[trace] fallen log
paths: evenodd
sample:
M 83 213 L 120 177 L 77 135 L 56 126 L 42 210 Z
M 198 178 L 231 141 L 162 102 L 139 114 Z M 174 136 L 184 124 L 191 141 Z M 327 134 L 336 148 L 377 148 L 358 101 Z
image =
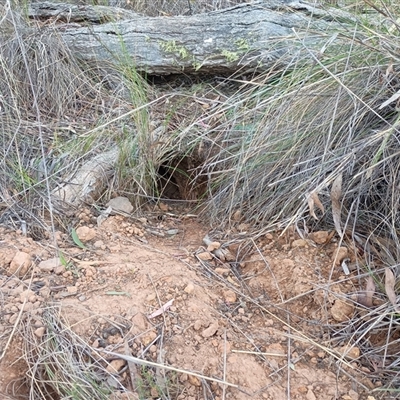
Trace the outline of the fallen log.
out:
M 40 20 L 50 19 L 62 25 L 53 24 L 57 29 L 59 35 L 76 56 L 83 60 L 114 64 L 119 62 L 132 63 L 138 71 L 153 75 L 162 75 L 199 72 L 207 74 L 232 73 L 241 70 L 245 71 L 256 70 L 260 72 L 271 69 L 277 64 L 289 63 L 303 51 L 305 46 L 318 51 L 339 27 L 343 31 L 352 18 L 350 14 L 331 8 L 325 10 L 300 0 L 269 0 L 241 4 L 234 7 L 213 12 L 189 16 L 163 17 L 147 17 L 114 7 L 86 6 L 78 6 L 45 2 L 31 4 L 28 13 L 30 18 Z

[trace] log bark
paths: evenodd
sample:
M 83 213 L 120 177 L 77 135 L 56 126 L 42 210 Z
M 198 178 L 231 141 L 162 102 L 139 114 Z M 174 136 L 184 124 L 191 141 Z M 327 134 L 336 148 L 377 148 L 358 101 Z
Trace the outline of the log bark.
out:
M 255 70 L 262 71 L 269 70 L 277 64 L 290 63 L 307 47 L 318 49 L 330 38 L 329 31 L 333 31 L 339 27 L 343 30 L 352 17 L 347 13 L 332 9 L 324 10 L 300 0 L 269 0 L 242 4 L 223 10 L 190 16 L 164 17 L 147 17 L 114 7 L 80 6 L 44 2 L 31 4 L 28 15 L 33 19 L 45 20 L 50 19 L 63 23 L 62 25 L 52 24 L 57 28 L 57 33 L 76 56 L 85 61 L 115 64 L 121 62 L 133 64 L 138 71 L 153 75 L 164 75 L 180 73 L 200 73 L 211 74 Z

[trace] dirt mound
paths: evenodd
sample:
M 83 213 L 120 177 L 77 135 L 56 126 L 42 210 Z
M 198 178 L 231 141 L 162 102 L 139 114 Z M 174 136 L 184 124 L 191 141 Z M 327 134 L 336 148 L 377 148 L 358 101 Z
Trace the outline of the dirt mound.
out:
M 256 247 L 241 260 L 236 257 L 243 251 L 237 241 L 226 245 L 219 237 L 203 242 L 208 230 L 192 216 L 159 211 L 138 219 L 110 215 L 99 227 L 89 209 L 80 213 L 79 242 L 61 233 L 56 234 L 59 257 L 52 241 L 39 243 L 18 233 L 1 230 L 0 256 L 2 305 L 1 310 L 1 335 L 2 361 L 0 365 L 0 393 L 11 398 L 37 398 L 41 376 L 44 381 L 49 378 L 37 363 L 38 350 L 54 334 L 60 349 L 73 341 L 109 374 L 98 377 L 116 390 L 103 398 L 121 398 L 222 399 L 339 399 L 354 400 L 367 398 L 365 393 L 380 384 L 362 377 L 356 354 L 348 354 L 339 362 L 340 354 L 328 353 L 323 345 L 329 338 L 323 325 L 333 318 L 343 318 L 354 311 L 332 298 L 332 309 L 323 308 L 324 291 L 318 289 L 334 278 L 341 283 L 335 286 L 338 293 L 346 293 L 346 280 L 340 279 L 340 268 L 336 268 L 332 277 L 332 260 L 338 250 L 335 243 L 324 246 L 297 238 L 293 233 L 283 236 L 268 234 L 261 238 Z M 116 353 L 178 368 L 173 372 L 148 364 L 140 365 L 109 355 Z M 62 398 L 52 393 L 53 398 Z

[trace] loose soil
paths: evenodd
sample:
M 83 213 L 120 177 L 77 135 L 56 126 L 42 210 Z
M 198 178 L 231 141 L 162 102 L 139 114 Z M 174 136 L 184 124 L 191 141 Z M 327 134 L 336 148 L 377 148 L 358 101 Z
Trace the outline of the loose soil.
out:
M 312 239 L 303 240 L 294 232 L 265 234 L 253 242 L 247 232 L 251 228 L 241 223 L 230 232 L 211 231 L 194 216 L 162 204 L 158 209 L 136 218 L 111 215 L 98 226 L 97 217 L 90 209 L 80 211 L 78 235 L 86 248 L 82 250 L 68 235 L 57 232 L 55 240 L 37 242 L 21 233 L 0 227 L 1 338 L 0 395 L 2 399 L 28 399 L 30 383 L 26 355 L 29 347 L 27 331 L 40 342 L 45 340 L 48 328 L 43 311 L 49 307 L 56 307 L 71 330 L 95 350 L 105 350 L 137 357 L 193 372 L 211 378 L 207 380 L 184 372 L 168 373 L 170 399 L 308 399 L 341 399 L 345 400 L 374 399 L 367 393 L 382 383 L 368 379 L 368 368 L 358 361 L 357 346 L 345 354 L 345 343 L 332 344 L 327 325 L 345 321 L 354 310 L 347 302 L 340 300 L 340 295 L 355 290 L 334 258 L 350 257 L 345 249 L 339 249 L 329 232 L 321 232 Z M 104 365 L 127 390 L 123 393 L 118 387 L 110 399 L 160 398 L 155 387 L 133 387 L 129 377 L 139 372 L 145 376 L 143 367 L 127 366 L 126 362 L 105 357 L 111 365 Z M 172 300 L 172 305 L 160 315 L 152 318 L 153 313 Z M 160 368 L 147 368 L 147 375 L 156 376 L 165 372 Z M 212 379 L 224 380 L 234 386 L 225 386 Z M 56 257 L 58 251 L 62 252 L 64 262 L 60 263 Z M 325 345 L 334 350 L 325 351 Z

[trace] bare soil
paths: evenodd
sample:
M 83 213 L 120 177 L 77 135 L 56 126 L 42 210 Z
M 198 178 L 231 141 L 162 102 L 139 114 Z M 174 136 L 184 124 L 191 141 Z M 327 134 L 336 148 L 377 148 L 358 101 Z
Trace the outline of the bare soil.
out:
M 0 366 L 0 398 L 28 399 L 30 384 L 25 352 L 27 337 L 21 335 L 28 322 L 33 335 L 40 340 L 45 339 L 47 327 L 42 312 L 47 307 L 57 305 L 70 328 L 94 349 L 103 349 L 129 355 L 195 372 L 212 380 L 207 380 L 182 372 L 170 375 L 170 399 L 251 399 L 341 399 L 346 400 L 373 399 L 370 391 L 382 383 L 368 379 L 368 367 L 359 363 L 356 346 L 349 354 L 343 355 L 345 343 L 332 344 L 327 325 L 345 320 L 354 311 L 351 306 L 323 290 L 331 281 L 330 293 L 347 293 L 352 290 L 350 282 L 335 261 L 338 245 L 326 231 L 312 240 L 300 239 L 294 232 L 266 234 L 249 246 L 248 226 L 239 224 L 232 232 L 215 233 L 205 226 L 193 215 L 180 212 L 164 204 L 160 208 L 137 219 L 110 215 L 99 227 L 92 211 L 84 210 L 79 213 L 78 234 L 86 249 L 79 248 L 68 235 L 57 232 L 55 240 L 36 242 L 20 233 L 0 228 L 0 269 L 1 307 L 0 346 L 2 358 Z M 130 379 L 133 371 L 126 367 L 126 361 L 109 359 L 109 363 L 115 368 L 115 377 L 129 390 L 123 394 L 118 389 L 112 398 L 159 398 L 156 388 L 134 388 Z M 151 317 L 161 306 L 173 300 L 172 305 L 159 316 Z M 54 261 L 58 251 L 62 252 L 67 264 Z M 149 374 L 165 373 L 160 369 L 148 369 Z M 208 234 L 212 243 L 207 246 L 202 239 Z M 225 381 L 233 386 L 223 385 L 213 379 Z

